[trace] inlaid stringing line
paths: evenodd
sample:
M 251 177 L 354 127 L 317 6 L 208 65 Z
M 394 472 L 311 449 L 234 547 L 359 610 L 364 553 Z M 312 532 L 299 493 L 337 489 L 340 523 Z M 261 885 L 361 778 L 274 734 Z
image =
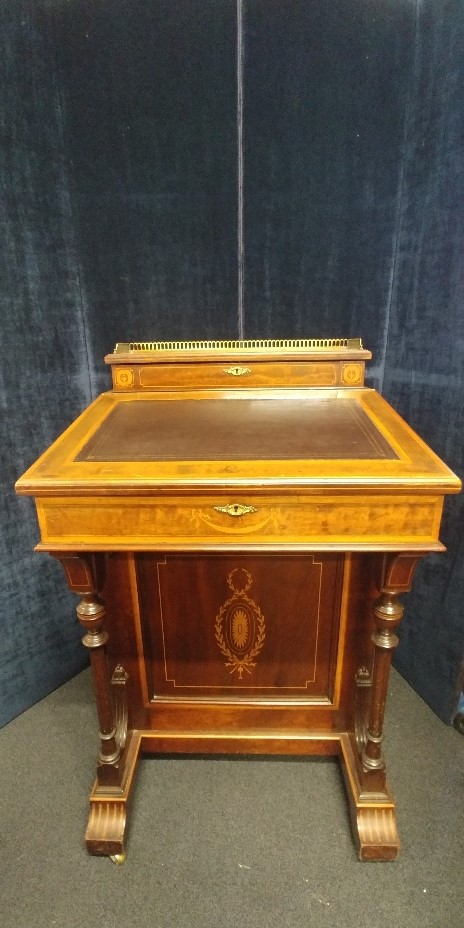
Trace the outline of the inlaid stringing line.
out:
M 244 339 L 244 282 L 245 278 L 244 239 L 244 169 L 243 146 L 243 110 L 244 56 L 243 33 L 243 6 L 244 0 L 237 0 L 237 162 L 237 193 L 238 197 L 237 212 L 237 251 L 238 291 L 238 330 L 240 339 Z

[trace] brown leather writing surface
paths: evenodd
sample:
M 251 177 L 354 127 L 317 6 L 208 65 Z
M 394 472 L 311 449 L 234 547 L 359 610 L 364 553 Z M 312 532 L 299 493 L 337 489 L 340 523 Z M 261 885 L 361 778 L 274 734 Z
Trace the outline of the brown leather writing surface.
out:
M 345 399 L 300 399 L 230 399 L 134 401 L 117 405 L 76 457 L 75 461 L 150 461 L 205 460 L 356 459 L 397 459 L 397 455 L 364 411 L 355 402 Z

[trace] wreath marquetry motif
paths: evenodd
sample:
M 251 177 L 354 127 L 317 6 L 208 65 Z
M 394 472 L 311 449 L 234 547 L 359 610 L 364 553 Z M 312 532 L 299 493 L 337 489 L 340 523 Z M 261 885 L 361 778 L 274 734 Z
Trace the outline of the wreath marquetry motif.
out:
M 225 667 L 231 667 L 230 673 L 237 671 L 240 681 L 245 671 L 250 674 L 256 665 L 255 659 L 262 649 L 265 638 L 265 619 L 258 605 L 246 594 L 253 582 L 251 573 L 243 568 L 234 568 L 228 576 L 227 583 L 234 594 L 221 607 L 215 621 L 215 636 L 217 644 L 226 661 Z M 241 588 L 234 584 L 234 577 L 240 570 L 245 576 L 245 583 Z

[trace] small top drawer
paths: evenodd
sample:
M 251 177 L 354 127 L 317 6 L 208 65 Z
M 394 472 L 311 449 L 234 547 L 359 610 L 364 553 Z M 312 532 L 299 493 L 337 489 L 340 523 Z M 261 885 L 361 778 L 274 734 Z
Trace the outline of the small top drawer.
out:
M 334 360 L 320 361 L 280 361 L 272 362 L 256 361 L 244 359 L 244 361 L 176 364 L 168 363 L 138 364 L 112 364 L 113 388 L 119 391 L 143 390 L 213 388 L 235 389 L 239 386 L 250 387 L 267 387 L 271 386 L 284 387 L 339 387 L 362 386 L 364 382 L 364 362 L 359 360 L 346 362 Z

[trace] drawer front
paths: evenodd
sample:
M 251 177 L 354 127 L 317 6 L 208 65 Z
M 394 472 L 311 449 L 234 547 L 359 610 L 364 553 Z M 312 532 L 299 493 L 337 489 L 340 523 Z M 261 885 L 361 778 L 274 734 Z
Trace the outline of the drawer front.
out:
M 113 387 L 119 391 L 166 389 L 224 388 L 280 386 L 284 387 L 291 386 L 301 387 L 308 386 L 330 387 L 337 386 L 360 387 L 364 382 L 364 362 L 358 361 L 345 362 L 335 361 L 288 361 L 264 362 L 243 360 L 243 362 L 190 364 L 153 364 L 122 366 L 113 366 Z
M 252 545 L 323 545 L 381 547 L 411 543 L 436 546 L 442 506 L 442 498 L 419 496 L 415 498 L 359 495 L 272 497 L 248 497 L 238 495 L 230 498 L 205 497 L 181 498 L 177 497 L 156 499 L 152 497 L 46 498 L 37 500 L 42 546 L 51 548 L 76 547 L 90 550 L 199 548 L 204 547 L 240 547 Z

